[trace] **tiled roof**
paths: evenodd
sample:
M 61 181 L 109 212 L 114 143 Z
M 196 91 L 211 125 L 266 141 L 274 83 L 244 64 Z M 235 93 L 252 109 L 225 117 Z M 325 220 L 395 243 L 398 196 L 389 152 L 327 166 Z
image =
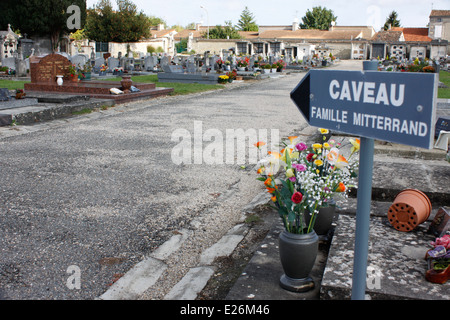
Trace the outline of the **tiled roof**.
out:
M 432 40 L 428 35 L 428 28 L 407 28 L 395 27 L 390 30 L 395 31 L 402 31 L 405 39 L 405 41 L 416 42 L 429 42 Z
M 450 10 L 432 10 L 430 14 L 430 17 L 441 17 L 443 16 L 450 17 Z
M 375 34 L 371 40 L 373 41 L 380 42 L 396 42 L 400 41 L 402 33 L 402 31 L 395 31 L 389 30 L 387 31 L 380 31 Z

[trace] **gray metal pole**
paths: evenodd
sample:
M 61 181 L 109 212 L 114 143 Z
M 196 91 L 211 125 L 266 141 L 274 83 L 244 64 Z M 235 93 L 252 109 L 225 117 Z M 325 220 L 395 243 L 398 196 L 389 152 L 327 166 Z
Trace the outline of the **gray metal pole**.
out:
M 355 235 L 354 260 L 352 286 L 352 300 L 364 300 L 365 296 L 369 238 L 371 201 L 372 187 L 373 166 L 374 144 L 374 139 L 361 137 L 360 142 L 360 156 L 357 201 L 356 228 Z M 376 71 L 379 64 L 375 61 L 363 61 L 363 71 Z

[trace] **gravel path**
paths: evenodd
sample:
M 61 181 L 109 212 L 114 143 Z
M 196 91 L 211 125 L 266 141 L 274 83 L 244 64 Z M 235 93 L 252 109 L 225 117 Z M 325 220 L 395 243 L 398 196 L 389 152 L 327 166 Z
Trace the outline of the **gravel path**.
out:
M 144 295 L 142 299 L 161 299 L 175 283 L 179 281 L 189 268 L 197 264 L 201 252 L 216 242 L 231 228 L 243 220 L 242 209 L 263 189 L 249 163 L 244 164 L 245 168 L 235 161 L 231 164 L 174 164 L 171 154 L 180 141 L 175 133 L 183 132 L 190 135 L 194 146 L 195 126 L 202 125 L 203 134 L 213 133 L 218 142 L 225 141 L 227 129 L 254 129 L 259 132 L 279 130 L 279 137 L 287 137 L 307 126 L 288 94 L 298 83 L 304 74 L 297 73 L 275 79 L 232 85 L 230 89 L 187 96 L 174 96 L 125 105 L 83 116 L 28 127 L 2 128 L 0 132 L 0 171 L 1 175 L 0 224 L 0 299 L 95 299 L 105 292 L 113 282 L 175 234 L 187 229 L 192 232 L 181 248 L 166 261 L 169 267 L 155 286 Z M 80 288 L 70 288 L 68 282 L 75 269 L 80 273 Z M 204 141 L 203 148 L 213 147 L 210 141 Z M 196 159 L 193 152 L 189 158 Z

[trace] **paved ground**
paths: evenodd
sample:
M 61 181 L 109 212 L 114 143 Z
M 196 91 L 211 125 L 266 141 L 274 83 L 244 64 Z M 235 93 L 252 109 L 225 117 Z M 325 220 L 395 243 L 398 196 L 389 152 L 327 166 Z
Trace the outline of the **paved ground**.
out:
M 279 130 L 280 137 L 286 137 L 304 128 L 306 124 L 289 97 L 289 93 L 297 84 L 304 74 L 293 74 L 288 76 L 244 85 L 235 89 L 183 97 L 170 97 L 119 107 L 115 110 L 28 127 L 1 128 L 0 133 L 0 172 L 1 176 L 0 225 L 0 299 L 94 299 L 102 295 L 110 285 L 173 236 L 179 234 L 189 235 L 180 250 L 165 261 L 168 266 L 159 282 L 144 298 L 161 300 L 200 258 L 200 253 L 215 243 L 235 225 L 243 221 L 242 210 L 262 189 L 250 167 L 242 168 L 240 163 L 211 165 L 207 164 L 175 165 L 170 154 L 180 142 L 179 136 L 172 137 L 173 132 L 189 134 L 194 144 L 194 124 L 201 124 L 203 133 L 226 136 L 227 129 L 254 129 L 259 132 Z M 343 67 L 361 68 L 360 62 L 341 62 Z M 203 145 L 209 152 L 213 145 L 206 140 Z M 77 275 L 81 275 L 79 284 L 73 281 Z M 194 161 L 195 153 L 189 157 Z

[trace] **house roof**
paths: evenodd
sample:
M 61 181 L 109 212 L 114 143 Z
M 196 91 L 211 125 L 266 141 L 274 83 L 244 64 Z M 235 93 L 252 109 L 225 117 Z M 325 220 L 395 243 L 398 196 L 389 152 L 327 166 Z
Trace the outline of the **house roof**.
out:
M 450 17 L 450 10 L 432 10 L 430 14 L 430 17 Z
M 428 28 L 410 28 L 394 27 L 390 30 L 395 31 L 402 31 L 406 42 L 429 42 L 432 40 L 428 35 Z
M 165 29 L 163 30 L 158 31 L 154 30 L 151 30 L 151 37 L 154 38 L 160 38 L 170 34 L 172 32 L 177 31 L 174 29 Z
M 377 42 L 397 42 L 402 40 L 402 36 L 403 32 L 399 31 L 388 30 L 386 31 L 380 31 L 378 32 L 373 36 L 371 40 Z

